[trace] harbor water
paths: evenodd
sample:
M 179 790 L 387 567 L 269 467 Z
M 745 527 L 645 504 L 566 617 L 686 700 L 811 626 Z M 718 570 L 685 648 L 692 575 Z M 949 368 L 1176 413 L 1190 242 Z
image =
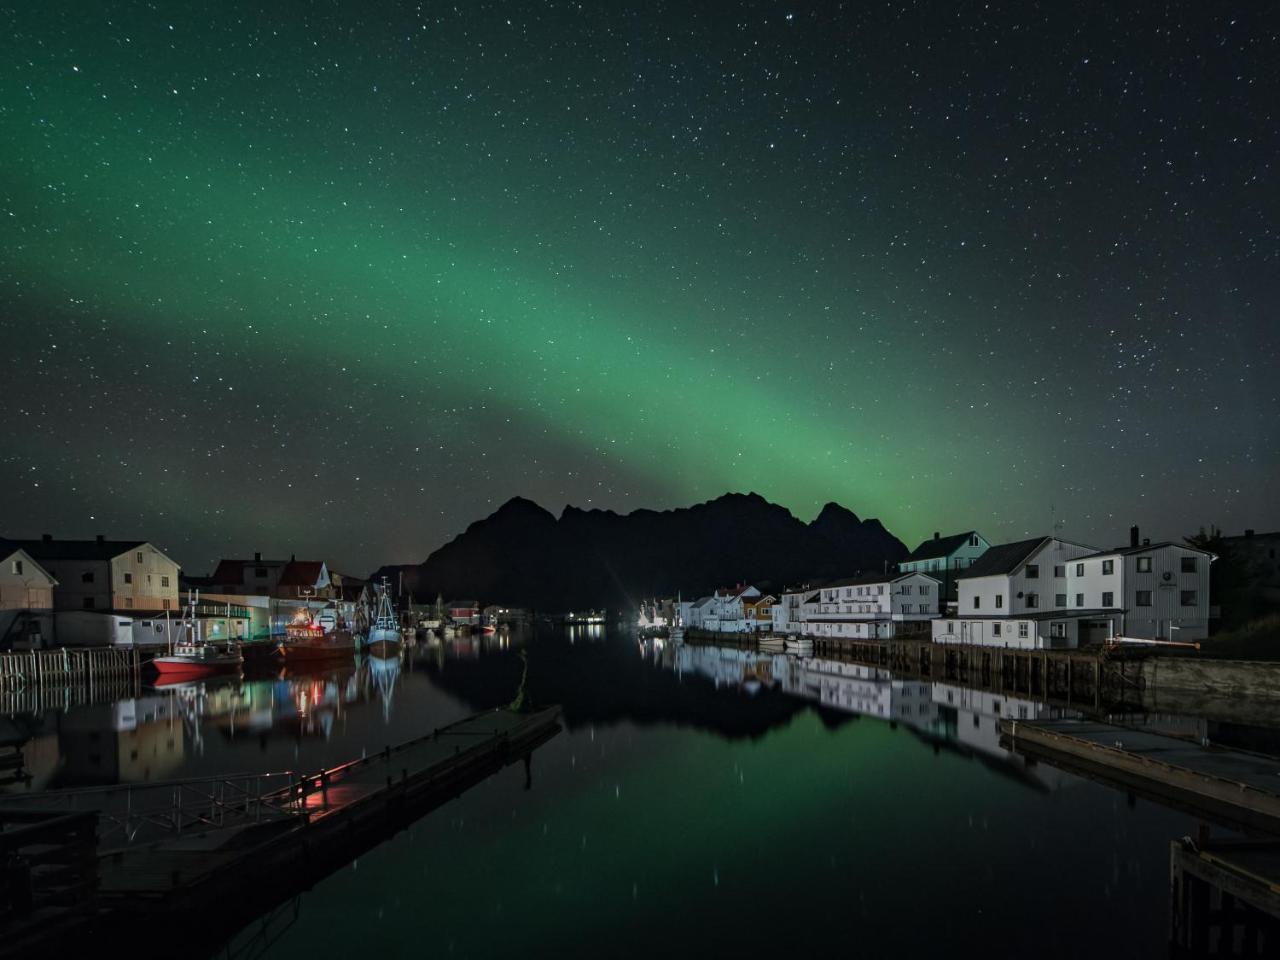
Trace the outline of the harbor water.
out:
M 78 704 L 10 702 L 1 721 L 8 793 L 254 772 L 315 772 L 513 699 L 527 662 L 526 694 L 536 706 L 560 704 L 564 732 L 536 750 L 529 765 L 507 767 L 232 937 L 229 954 L 290 958 L 349 955 L 494 957 L 568 955 L 625 957 L 838 953 L 871 956 L 1136 957 L 1166 955 L 1170 904 L 1170 842 L 1201 829 L 1196 817 L 1007 753 L 999 744 L 1000 719 L 1051 719 L 1058 707 L 852 664 L 638 638 L 592 626 L 417 643 L 390 669 L 364 661 L 301 672 L 249 670 L 244 677 L 139 690 Z M 1145 719 L 1211 734 L 1201 717 Z

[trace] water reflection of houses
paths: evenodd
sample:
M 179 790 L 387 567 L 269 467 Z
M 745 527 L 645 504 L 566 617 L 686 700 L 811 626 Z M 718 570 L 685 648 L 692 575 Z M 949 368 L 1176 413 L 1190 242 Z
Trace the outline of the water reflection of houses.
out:
M 1043 790 L 1067 782 L 1069 776 L 1049 767 L 1034 765 L 1000 746 L 999 722 L 1002 718 L 1045 719 L 1063 716 L 1063 710 L 1030 700 L 940 683 L 903 679 L 880 667 L 820 658 L 802 658 L 783 653 L 769 654 L 747 649 L 701 645 L 676 646 L 671 668 L 680 676 L 687 674 L 709 678 L 718 689 L 730 689 L 752 694 L 771 688 L 837 712 L 872 717 L 907 727 L 929 742 L 977 757 Z

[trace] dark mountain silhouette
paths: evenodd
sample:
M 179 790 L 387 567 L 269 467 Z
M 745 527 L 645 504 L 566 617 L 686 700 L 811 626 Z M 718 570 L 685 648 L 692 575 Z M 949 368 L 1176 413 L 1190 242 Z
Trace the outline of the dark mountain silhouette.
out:
M 875 520 L 861 520 L 852 512 L 831 502 L 811 524 L 800 521 L 786 509 L 753 494 L 728 494 L 705 503 L 668 511 L 637 510 L 629 514 L 566 507 L 559 518 L 531 501 L 516 497 L 436 551 L 418 568 L 384 568 L 418 598 L 467 598 L 552 611 L 586 607 L 626 608 L 643 596 L 694 595 L 739 582 L 767 583 L 774 587 L 880 571 L 908 556 L 907 547 Z

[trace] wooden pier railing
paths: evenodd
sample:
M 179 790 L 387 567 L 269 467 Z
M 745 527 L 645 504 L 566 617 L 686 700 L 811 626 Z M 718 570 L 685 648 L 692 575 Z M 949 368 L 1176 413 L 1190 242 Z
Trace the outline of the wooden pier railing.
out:
M 0 714 L 41 713 L 49 709 L 67 709 L 76 705 L 138 695 L 142 659 L 137 649 L 97 648 L 60 648 L 51 650 L 15 651 L 0 653 Z

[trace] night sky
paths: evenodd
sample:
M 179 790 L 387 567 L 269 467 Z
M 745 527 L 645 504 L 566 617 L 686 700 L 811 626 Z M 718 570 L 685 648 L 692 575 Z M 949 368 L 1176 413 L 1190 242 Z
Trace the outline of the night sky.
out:
M 752 489 L 809 520 L 828 499 L 879 519 L 905 541 L 976 526 L 995 541 L 1051 531 L 1102 545 L 1122 541 L 1131 522 L 1164 539 L 1213 522 L 1231 531 L 1280 527 L 1280 322 L 1280 169 L 1280 10 L 1274 4 L 687 3 L 74 3 L 13 4 L 0 15 L 0 315 L 4 385 L 0 424 L 0 534 L 151 538 L 196 574 L 222 555 L 298 553 L 359 574 L 383 562 L 413 561 L 517 493 L 550 507 L 665 508 Z

